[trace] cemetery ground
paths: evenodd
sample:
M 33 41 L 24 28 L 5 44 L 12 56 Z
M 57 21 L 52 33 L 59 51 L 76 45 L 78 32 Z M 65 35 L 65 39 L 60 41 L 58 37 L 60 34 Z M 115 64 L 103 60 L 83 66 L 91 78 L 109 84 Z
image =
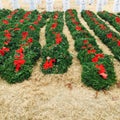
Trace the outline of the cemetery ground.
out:
M 109 91 L 100 91 L 96 97 L 96 91 L 90 87 L 86 87 L 81 81 L 81 75 L 82 67 L 77 57 L 77 53 L 74 48 L 74 42 L 66 24 L 64 26 L 63 32 L 66 36 L 70 46 L 68 50 L 72 55 L 73 58 L 72 63 L 67 72 L 63 74 L 51 75 L 45 75 L 41 72 L 40 68 L 40 64 L 42 61 L 41 57 L 37 62 L 37 63 L 34 67 L 31 77 L 27 80 L 26 80 L 21 83 L 12 84 L 8 84 L 4 79 L 0 79 L 0 120 L 120 120 L 120 90 L 119 85 L 115 85 L 111 87 Z M 78 11 L 78 16 L 80 21 L 95 38 L 97 41 L 97 43 L 104 53 L 109 55 L 113 55 L 108 47 L 104 44 L 101 41 L 94 33 L 92 30 L 90 30 L 87 24 L 80 15 L 79 11 L 79 7 L 75 4 L 74 0 L 71 0 L 71 9 L 74 8 Z M 114 58 L 113 62 L 116 75 L 117 79 L 117 82 L 120 82 L 120 62 Z M 45 45 L 45 25 L 40 32 L 40 39 L 39 41 L 42 47 Z M 62 9 L 62 0 L 55 0 L 54 9 L 61 11 Z M 106 5 L 104 9 L 112 13 L 113 0 L 109 0 L 108 4 Z M 46 1 L 42 0 L 43 4 L 37 7 L 39 11 L 45 11 L 45 2 Z M 93 5 L 89 5 L 87 6 L 89 10 L 96 11 L 95 4 Z M 21 0 L 22 9 L 23 8 L 27 10 L 29 7 L 28 5 L 23 3 L 23 0 Z M 4 1 L 6 7 L 11 9 L 10 4 L 6 1 Z M 109 25 L 112 30 L 116 32 L 116 30 L 107 22 L 105 24 Z

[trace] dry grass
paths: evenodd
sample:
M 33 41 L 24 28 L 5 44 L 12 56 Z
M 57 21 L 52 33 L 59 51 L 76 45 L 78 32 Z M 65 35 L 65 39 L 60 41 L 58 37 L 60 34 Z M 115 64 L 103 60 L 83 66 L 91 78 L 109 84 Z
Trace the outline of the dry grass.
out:
M 70 45 L 69 51 L 73 56 L 73 63 L 69 69 L 68 72 L 62 75 L 45 75 L 40 71 L 39 66 L 41 62 L 41 58 L 37 63 L 33 70 L 32 76 L 28 80 L 18 84 L 10 85 L 1 79 L 0 82 L 0 120 L 120 120 L 120 89 L 116 85 L 111 88 L 110 91 L 105 94 L 101 91 L 99 93 L 97 98 L 95 98 L 96 93 L 93 89 L 85 87 L 81 82 L 81 66 L 79 62 L 76 58 L 77 54 L 74 49 L 74 41 L 71 36 L 66 26 L 64 26 L 64 33 L 67 37 Z M 114 59 L 114 63 L 117 79 L 120 82 L 120 62 Z M 110 50 L 96 37 L 97 42 L 102 50 L 107 54 L 111 54 Z M 55 0 L 55 6 L 56 4 L 55 10 L 61 10 L 62 6 L 62 0 Z M 40 42 L 43 46 L 45 43 L 44 33 L 45 27 L 40 32 L 41 35 Z M 110 0 L 108 5 L 104 7 L 107 10 L 112 11 L 113 0 Z M 76 0 L 71 0 L 71 8 L 76 8 L 79 12 L 79 7 L 72 2 Z M 39 10 L 45 10 L 45 0 L 42 0 L 43 3 L 42 6 L 39 6 Z M 5 0 L 3 0 L 6 8 L 11 8 L 9 2 L 5 2 Z M 23 9 L 28 9 L 28 6 L 26 4 L 22 4 Z M 95 11 L 94 5 L 88 6 L 88 8 Z M 81 18 L 81 22 L 89 29 L 86 23 Z M 95 34 L 90 30 L 89 30 L 93 36 Z M 20 1 L 21 4 L 23 0 Z M 80 19 L 80 14 L 79 17 Z

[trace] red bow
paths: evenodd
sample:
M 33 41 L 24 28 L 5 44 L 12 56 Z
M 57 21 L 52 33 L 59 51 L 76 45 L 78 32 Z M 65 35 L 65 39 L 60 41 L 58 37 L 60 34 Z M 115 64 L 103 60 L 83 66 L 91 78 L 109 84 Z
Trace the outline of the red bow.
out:
M 107 36 L 107 38 L 111 39 L 112 37 L 112 33 L 108 33 Z
M 46 60 L 46 61 L 43 66 L 44 69 L 46 70 L 53 67 L 53 63 L 57 60 L 54 59 L 50 59 L 52 60 Z
M 117 23 L 120 23 L 120 17 L 116 17 L 115 19 Z

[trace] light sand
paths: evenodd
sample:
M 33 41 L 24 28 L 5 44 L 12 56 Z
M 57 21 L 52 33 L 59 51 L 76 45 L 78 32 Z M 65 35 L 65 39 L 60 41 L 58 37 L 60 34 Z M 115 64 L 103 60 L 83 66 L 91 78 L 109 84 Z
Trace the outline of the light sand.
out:
M 81 79 L 81 66 L 79 62 L 76 58 L 77 54 L 74 49 L 74 41 L 71 36 L 66 25 L 64 27 L 64 33 L 67 37 L 70 45 L 69 51 L 73 56 L 73 63 L 69 68 L 68 72 L 62 75 L 45 75 L 39 70 L 39 66 L 41 62 L 41 58 L 37 63 L 33 70 L 32 76 L 28 80 L 18 84 L 9 85 L 8 83 L 1 79 L 0 80 L 0 120 L 120 120 L 120 89 L 115 85 L 108 91 L 106 95 L 101 91 L 98 95 L 97 99 L 95 99 L 95 91 L 91 88 L 89 88 L 82 84 Z M 114 65 L 117 78 L 118 82 L 120 82 L 120 62 L 114 59 Z M 104 53 L 112 55 L 109 49 L 100 41 L 98 37 L 95 37 L 100 47 L 104 52 Z M 54 10 L 62 10 L 62 0 L 55 0 L 55 5 Z M 41 29 L 40 33 L 41 39 L 40 37 L 40 42 L 43 46 L 45 43 L 44 32 L 45 34 L 45 27 Z M 113 0 L 109 0 L 109 4 L 105 6 L 105 10 L 112 11 L 113 4 Z M 42 0 L 42 5 L 39 6 L 39 11 L 45 11 L 45 0 Z M 71 0 L 71 8 L 76 8 L 79 12 L 79 6 L 72 2 L 76 0 Z M 24 9 L 28 9 L 29 6 L 27 4 L 23 4 L 23 0 L 19 0 L 19 1 Z M 10 3 L 5 0 L 1 0 L 5 2 L 4 3 L 5 8 L 11 8 Z M 95 34 L 89 29 L 87 25 L 84 21 L 79 15 L 81 21 L 88 29 L 93 36 Z M 93 5 L 88 5 L 88 9 L 95 11 L 95 4 Z

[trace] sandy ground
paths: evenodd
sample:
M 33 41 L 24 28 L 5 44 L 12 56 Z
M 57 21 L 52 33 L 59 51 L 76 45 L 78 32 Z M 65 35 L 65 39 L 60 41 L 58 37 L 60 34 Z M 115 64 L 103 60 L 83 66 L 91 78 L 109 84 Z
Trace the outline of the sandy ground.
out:
M 68 72 L 62 75 L 45 75 L 39 70 L 39 66 L 41 62 L 40 58 L 33 70 L 32 76 L 28 80 L 18 84 L 10 85 L 4 81 L 5 80 L 0 79 L 0 120 L 120 120 L 120 89 L 116 85 L 111 88 L 106 94 L 103 91 L 99 92 L 98 96 L 99 97 L 95 98 L 96 93 L 93 89 L 89 88 L 82 84 L 81 79 L 81 66 L 79 62 L 76 58 L 77 54 L 74 49 L 74 41 L 71 36 L 66 25 L 65 24 L 63 33 L 67 36 L 70 46 L 69 50 L 73 57 L 73 63 L 69 69 Z M 117 78 L 118 82 L 120 82 L 120 62 L 114 59 L 114 65 Z M 112 55 L 109 49 L 100 41 L 98 37 L 95 37 L 100 47 L 104 52 L 104 53 Z M 44 35 L 45 31 L 45 27 L 41 29 L 40 33 L 41 39 L 40 37 L 40 42 L 42 46 L 45 44 L 45 40 Z M 54 10 L 62 10 L 62 0 L 55 0 L 55 5 Z M 109 3 L 104 8 L 109 11 L 112 11 L 113 4 L 113 0 L 109 0 Z M 42 5 L 37 6 L 40 11 L 45 11 L 45 0 L 42 0 Z M 79 12 L 79 6 L 75 5 L 74 0 L 71 0 L 71 8 L 76 8 Z M 11 8 L 10 2 L 3 0 L 5 8 Z M 19 0 L 22 8 L 27 9 L 30 7 L 22 2 L 23 0 Z M 93 36 L 95 34 L 90 30 L 87 25 L 84 21 L 79 15 L 81 21 L 88 29 Z M 88 9 L 95 11 L 95 4 L 93 5 L 88 5 Z

